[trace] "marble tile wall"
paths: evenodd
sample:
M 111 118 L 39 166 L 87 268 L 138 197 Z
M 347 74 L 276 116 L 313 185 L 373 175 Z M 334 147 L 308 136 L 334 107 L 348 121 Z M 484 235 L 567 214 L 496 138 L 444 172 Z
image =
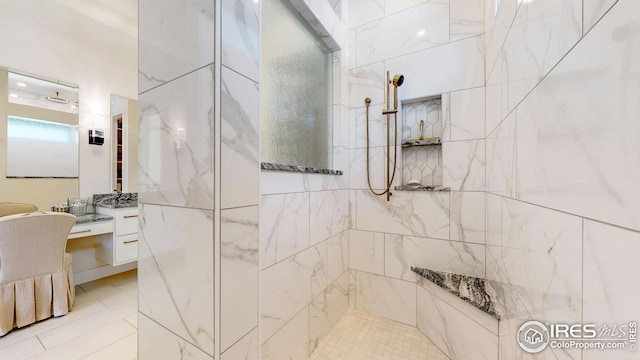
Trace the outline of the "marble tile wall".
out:
M 415 0 L 391 1 L 360 0 L 350 2 L 349 24 L 352 40 L 349 63 L 349 102 L 351 162 L 351 229 L 349 239 L 349 306 L 395 320 L 416 326 L 416 277 L 409 267 L 418 266 L 485 277 L 485 202 L 484 73 L 484 1 L 468 1 L 450 0 L 428 1 Z M 399 185 L 415 178 L 423 184 L 451 186 L 457 192 L 412 192 L 394 191 L 390 203 L 383 197 L 372 195 L 368 188 L 366 162 L 366 111 L 363 99 L 369 96 L 372 100 L 369 112 L 369 167 L 372 186 L 376 189 L 384 189 L 386 150 L 386 117 L 381 114 L 385 106 L 385 71 L 405 75 L 404 84 L 398 88 L 400 107 L 398 115 L 398 140 L 420 137 L 419 120 L 425 120 L 424 137 L 441 137 L 444 145 L 431 148 L 398 149 L 398 173 L 393 185 Z
M 348 51 L 339 50 L 333 53 L 333 169 L 343 170 L 343 175 L 331 175 L 270 171 L 262 171 L 260 175 L 259 228 L 260 307 L 259 324 L 260 359 L 307 359 L 348 308 L 349 230 L 351 226 L 350 161 L 350 139 Z M 349 48 L 345 30 L 346 26 L 340 19 L 348 18 L 348 1 L 304 1 L 300 0 L 291 2 L 306 19 L 311 19 L 311 26 L 323 36 L 330 34 L 342 49 Z M 341 8 L 338 13 L 333 6 Z
M 225 0 L 221 2 L 139 2 L 140 32 L 139 76 L 140 88 L 140 205 L 139 310 L 143 321 L 140 330 L 140 359 L 175 358 L 212 359 L 259 359 L 258 323 L 259 221 L 259 43 L 260 13 L 258 4 L 250 0 Z
M 638 97 L 638 69 L 632 65 L 640 54 L 640 36 L 636 30 L 640 3 L 626 0 L 501 1 L 497 10 L 494 1 L 483 1 L 461 10 L 462 2 L 449 0 L 449 41 L 437 46 L 389 56 L 396 44 L 355 44 L 350 50 L 358 54 L 350 62 L 351 97 L 350 102 L 352 162 L 351 205 L 354 210 L 350 240 L 349 306 L 357 308 L 364 300 L 366 310 L 398 320 L 407 315 L 381 305 L 366 303 L 392 286 L 392 280 L 416 282 L 408 267 L 419 264 L 493 279 L 509 285 L 498 298 L 506 312 L 500 326 L 498 341 L 490 340 L 499 351 L 490 353 L 489 359 L 530 359 L 516 344 L 513 336 L 524 320 L 625 323 L 639 317 L 629 299 L 639 295 L 635 288 L 622 285 L 631 280 L 622 265 L 632 262 L 640 227 L 638 159 L 640 152 L 637 140 L 640 103 L 629 99 Z M 380 112 L 385 70 L 405 74 L 405 84 L 398 90 L 403 101 L 443 94 L 443 183 L 453 191 L 437 201 L 439 195 L 394 193 L 390 204 L 370 194 L 364 181 L 363 97 L 373 98 L 371 109 Z M 425 3 L 421 1 L 381 2 L 362 0 L 351 3 L 350 24 L 353 41 L 360 42 L 360 33 Z M 446 307 L 452 305 L 418 287 L 417 325 L 445 346 L 455 346 L 457 339 L 436 330 L 458 320 L 459 312 Z M 539 358 L 576 359 L 633 358 L 629 352 L 612 353 L 554 349 L 545 351 Z M 384 146 L 383 121 L 373 119 L 374 148 Z M 385 151 L 372 150 L 375 178 L 384 174 L 379 165 Z M 365 56 L 368 49 L 376 49 L 374 56 Z M 367 11 L 353 12 L 368 3 Z
M 640 35 L 630 29 L 637 24 L 640 4 L 633 1 L 569 1 L 502 2 L 497 15 L 487 10 L 486 165 L 486 277 L 513 286 L 500 295 L 501 306 L 508 310 L 500 322 L 500 359 L 530 359 L 513 341 L 518 328 L 524 321 L 612 324 L 627 324 L 640 315 L 628 299 L 639 295 L 636 288 L 620 286 L 631 279 L 622 267 L 632 261 L 640 228 L 638 201 L 640 193 L 636 185 L 640 177 L 634 164 L 639 157 L 640 148 L 630 135 L 638 133 L 639 104 L 626 100 L 638 94 L 638 69 L 628 65 L 640 59 Z M 539 358 L 576 359 L 632 359 L 634 354 L 628 351 L 566 350 L 546 349 Z

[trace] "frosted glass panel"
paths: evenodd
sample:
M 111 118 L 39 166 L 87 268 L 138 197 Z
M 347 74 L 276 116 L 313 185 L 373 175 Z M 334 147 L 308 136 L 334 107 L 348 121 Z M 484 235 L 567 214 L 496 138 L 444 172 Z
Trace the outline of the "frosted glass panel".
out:
M 78 178 L 78 126 L 53 122 L 7 116 L 7 154 L 6 177 L 45 177 Z
M 287 0 L 263 0 L 262 5 L 262 16 L 261 107 L 261 146 L 262 161 L 279 164 L 311 166 L 321 168 L 331 168 L 331 118 L 330 114 L 331 64 L 331 55 L 329 50 Z

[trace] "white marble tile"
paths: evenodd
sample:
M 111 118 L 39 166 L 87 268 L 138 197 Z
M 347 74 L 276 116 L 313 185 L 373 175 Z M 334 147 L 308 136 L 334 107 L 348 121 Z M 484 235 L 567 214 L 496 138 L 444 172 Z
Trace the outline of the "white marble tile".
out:
M 342 316 L 348 307 L 348 274 L 345 272 L 339 279 L 332 283 L 319 295 L 309 304 L 309 354 L 313 353 L 323 338 L 327 335 Z
M 442 144 L 443 168 L 443 185 L 448 186 L 453 190 L 480 191 L 484 191 L 486 187 L 485 170 L 486 166 L 485 151 L 485 140 L 469 140 L 465 141 L 447 142 Z
M 357 43 L 356 50 L 357 66 L 367 65 L 375 62 L 429 48 L 449 42 L 449 0 L 432 0 L 403 11 L 389 15 L 379 20 L 368 23 L 357 28 Z
M 4 359 L 20 360 L 29 358 L 38 354 L 45 352 L 45 349 L 41 343 L 39 342 L 38 338 L 34 336 L 4 347 L 0 348 L 0 356 Z
M 456 191 L 451 193 L 451 220 L 450 239 L 452 240 L 483 244 L 485 243 L 485 193 L 479 192 L 460 192 Z
M 353 68 L 349 70 L 349 105 L 352 107 L 364 106 L 364 101 L 368 96 L 371 100 L 371 105 L 385 104 L 385 79 L 384 64 L 380 62 L 374 64 Z
M 368 143 L 371 148 L 375 147 L 386 146 L 387 142 L 387 117 L 381 113 L 386 106 L 382 104 L 372 105 L 369 108 L 369 119 L 368 126 L 369 138 Z M 356 142 L 354 148 L 366 148 L 367 144 L 367 130 L 366 107 L 359 107 L 353 111 L 356 113 L 354 133 Z M 393 145 L 394 124 L 393 117 L 390 117 L 391 121 L 389 139 Z M 400 139 L 401 130 L 400 129 L 403 123 L 402 118 L 398 117 L 399 132 L 398 139 Z
M 138 5 L 138 26 L 139 52 L 138 56 L 139 68 L 139 93 L 204 66 L 214 62 L 214 3 L 190 0 L 182 3 L 166 1 L 141 0 Z
M 72 340 L 64 343 L 49 350 L 30 357 L 29 359 L 46 360 L 71 360 L 82 359 L 109 345 L 136 333 L 136 329 L 124 320 L 118 320 L 107 326 L 94 330 Z
M 310 222 L 309 226 L 310 232 L 310 244 L 313 245 L 318 243 L 342 232 L 348 229 L 349 221 L 349 199 L 347 190 L 334 190 L 330 191 L 322 191 L 312 192 L 309 194 L 310 200 L 310 218 L 314 220 Z
M 209 209 L 213 209 L 213 70 L 210 65 L 145 93 L 140 96 L 139 153 L 139 202 L 144 203 L 195 207 Z
M 583 34 L 587 33 L 597 22 L 618 0 L 583 0 Z
M 352 269 L 382 275 L 385 273 L 385 247 L 384 243 L 385 233 L 354 230 L 349 230 L 349 268 Z
M 138 355 L 138 333 L 134 333 L 118 341 L 95 352 L 88 356 L 83 358 L 83 360 L 93 360 L 116 359 L 136 359 Z
M 486 75 L 486 79 L 489 79 L 494 72 L 496 63 L 517 11 L 517 6 L 516 1 L 511 0 L 499 1 L 499 6 L 496 13 L 496 1 L 485 1 L 485 27 Z
M 505 284 L 505 290 L 496 297 L 501 315 L 499 330 L 501 336 L 510 335 L 512 340 L 523 322 L 533 319 L 543 322 L 579 323 L 582 319 L 581 253 L 562 254 L 543 250 L 525 250 L 521 249 L 489 246 L 487 250 L 487 278 Z M 505 345 L 501 344 L 502 351 L 511 354 L 520 352 L 518 346 L 515 342 Z M 568 355 L 560 358 L 579 358 L 579 351 L 574 350 L 568 351 Z M 557 357 L 564 351 L 553 351 Z
M 76 290 L 76 302 L 74 305 L 73 310 L 63 317 L 51 318 L 46 321 L 39 322 L 37 326 L 24 327 L 18 331 L 13 331 L 10 336 L 4 336 L 0 342 L 0 349 L 13 345 L 40 334 L 56 328 L 82 319 L 97 313 L 106 309 L 103 303 L 93 298 L 87 300 L 82 292 Z M 76 289 L 82 289 L 77 286 Z M 19 349 L 21 346 L 17 346 Z M 84 296 L 79 296 L 81 294 Z
M 391 1 L 385 1 L 385 14 L 388 15 L 404 10 L 406 10 L 410 8 L 423 3 L 428 2 L 428 0 L 395 0 Z
M 257 327 L 250 332 L 224 352 L 222 353 L 220 358 L 223 360 L 258 360 L 259 356 L 259 338 L 258 329 Z
M 309 193 L 291 193 L 293 194 L 263 195 L 260 202 L 260 224 L 259 229 L 260 237 L 260 258 L 261 270 L 309 247 Z
M 469 302 L 460 298 L 421 276 L 417 276 L 418 293 L 421 288 L 428 291 L 431 295 L 449 305 L 451 308 L 456 310 L 483 327 L 491 333 L 497 336 L 499 333 L 499 319 L 480 310 Z M 420 302 L 416 306 L 421 307 Z M 418 314 L 421 312 L 418 309 Z
M 412 266 L 433 270 L 467 275 L 484 278 L 485 272 L 485 245 L 465 243 L 453 241 L 386 234 L 385 239 L 385 276 L 416 282 L 416 276 L 411 270 Z
M 516 112 L 514 111 L 486 138 L 486 188 L 488 192 L 501 195 L 515 198 L 517 193 L 516 170 L 517 151 L 516 126 Z
M 449 239 L 449 192 L 428 192 L 394 191 L 390 203 L 383 197 L 374 196 L 367 190 L 358 190 L 357 195 L 357 220 L 358 230 L 362 230 L 409 235 L 443 239 Z
M 546 74 L 559 62 L 582 36 L 582 0 L 537 0 L 522 3 L 518 9 L 515 19 L 507 37 L 502 51 L 503 65 L 506 70 L 506 77 L 503 83 L 503 90 L 508 94 L 507 101 L 508 109 L 511 110 L 524 99 L 527 95 Z
M 260 191 L 262 195 L 274 194 L 295 193 L 309 191 L 309 186 L 307 174 L 293 172 L 271 171 L 262 170 L 260 174 Z
M 331 5 L 328 1 L 303 1 L 307 7 L 307 11 L 302 11 L 301 14 L 307 21 L 312 28 L 318 33 L 320 37 L 331 50 L 338 50 L 344 48 L 347 36 L 347 26 L 338 16 Z
M 221 8 L 222 12 L 221 19 L 222 49 L 221 53 L 222 60 L 222 64 L 244 75 L 257 82 L 260 81 L 260 3 L 252 0 L 223 0 Z
M 259 156 L 259 145 L 260 133 L 259 129 L 260 107 L 260 100 L 258 84 L 223 66 L 221 74 L 221 175 L 221 209 L 258 204 L 260 171 Z
M 258 276 L 259 272 L 258 265 L 258 206 L 224 210 L 221 211 L 221 283 L 220 287 L 221 315 L 220 321 L 221 327 L 220 342 L 221 352 L 226 350 L 247 333 L 258 325 Z
M 214 294 L 213 273 L 213 242 L 214 220 L 212 211 L 150 205 L 141 205 L 140 210 L 139 253 L 138 267 L 139 285 L 139 311 L 212 356 L 214 349 L 214 327 L 213 298 Z
M 340 114 L 340 119 L 339 124 L 341 131 L 340 146 L 344 148 L 350 148 L 350 119 L 349 115 L 350 111 L 348 107 L 344 104 L 339 104 Z M 346 70 L 342 77 L 348 77 L 348 72 L 347 74 Z M 341 170 L 347 170 L 346 168 Z M 334 118 L 334 123 L 336 121 Z
M 640 97 L 640 89 L 635 79 L 640 75 L 640 69 L 631 65 L 640 61 L 640 52 L 631 49 L 640 49 L 640 34 L 630 30 L 638 20 L 633 14 L 640 12 L 640 3 L 631 1 L 619 2 L 583 39 L 527 98 L 518 108 L 518 198 L 529 202 L 633 229 L 640 229 L 640 189 L 637 185 L 640 178 L 639 158 L 640 148 L 637 136 L 640 132 L 640 102 L 628 100 Z
M 581 219 L 579 217 L 506 198 L 503 198 L 502 215 L 502 246 L 521 249 L 542 250 L 552 252 L 556 251 L 562 254 L 566 253 L 579 252 L 582 233 Z
M 47 349 L 52 349 L 65 343 L 73 340 L 87 333 L 98 330 L 109 325 L 119 319 L 132 314 L 137 314 L 138 308 L 138 303 L 137 299 L 132 299 L 124 303 L 111 307 L 97 313 L 72 322 L 64 325 L 58 326 L 52 330 L 44 331 L 38 334 L 38 338 L 41 344 Z
M 349 229 L 353 229 L 357 228 L 357 190 L 355 190 L 351 189 L 350 191 L 349 189 L 349 202 L 350 220 L 350 224 Z
M 502 197 L 487 192 L 486 197 L 486 228 L 485 236 L 487 245 L 501 246 L 502 242 L 502 209 L 503 201 Z
M 327 282 L 331 283 L 335 281 L 344 273 L 349 269 L 349 242 L 351 230 L 347 230 L 337 235 L 332 237 L 327 240 Z
M 385 13 L 385 0 L 353 0 L 348 2 L 349 8 L 349 12 L 348 23 L 350 28 L 356 27 L 365 23 L 382 18 Z
M 260 277 L 260 298 L 261 304 L 260 335 L 263 342 L 274 334 L 297 313 L 303 309 L 310 301 L 326 287 L 326 241 L 315 247 L 311 247 L 262 271 Z M 324 243 L 325 256 L 322 253 L 322 247 Z
M 510 113 L 507 108 L 507 96 L 503 88 L 503 84 L 504 70 L 501 61 L 498 71 L 494 71 L 492 75 L 487 79 L 487 83 L 485 87 L 485 133 L 487 136 L 492 133 L 504 118 Z
M 637 274 L 635 269 L 640 251 L 640 233 L 606 224 L 593 221 L 584 220 L 584 323 L 608 324 L 609 328 L 615 324 L 622 325 L 640 318 L 640 310 L 637 305 L 637 300 L 640 295 L 636 282 Z M 631 357 L 615 357 L 622 359 L 633 358 Z
M 471 1 L 467 0 L 450 0 L 450 40 L 455 41 L 484 33 L 485 29 L 484 25 L 485 23 L 485 1 L 481 0 L 475 0 Z
M 390 59 L 385 61 L 385 69 L 392 74 L 403 74 L 405 78 L 404 84 L 400 87 L 398 92 L 399 100 L 414 99 L 437 95 L 451 91 L 484 86 L 484 44 L 483 35 L 470 38 Z M 373 103 L 382 103 L 369 95 L 373 99 Z M 437 69 L 437 71 L 425 71 L 425 69 Z M 385 85 L 381 81 L 380 86 Z
M 213 358 L 194 346 L 144 315 L 140 315 L 139 343 L 139 350 L 138 357 L 141 360 L 154 359 L 174 359 L 197 360 L 212 360 Z
M 269 337 L 261 332 L 261 339 L 263 342 L 261 346 L 261 354 L 260 358 L 263 360 L 297 359 L 304 360 L 308 359 L 308 336 L 309 320 L 307 307 L 300 311 L 274 335 Z
M 450 141 L 478 139 L 484 138 L 485 134 L 485 87 L 459 91 L 450 93 L 450 99 L 451 113 L 450 117 L 451 129 Z
M 385 184 L 386 180 L 387 152 L 386 147 L 374 147 L 369 149 L 368 165 L 369 177 L 367 177 L 367 153 L 366 149 L 350 149 L 350 187 L 357 189 L 369 189 L 369 184 L 378 193 L 382 193 L 386 188 Z M 393 174 L 394 154 L 397 161 L 396 174 L 393 179 L 391 188 L 400 184 L 402 172 L 401 166 L 402 150 L 398 145 L 395 149 L 391 148 L 390 159 L 390 170 Z
M 441 96 L 441 114 L 442 128 L 441 141 L 451 141 L 451 93 L 442 93 Z
M 512 340 L 521 324 L 525 321 L 533 319 L 544 322 L 553 322 L 576 323 L 582 321 L 582 293 L 583 289 L 582 260 L 582 218 L 509 199 L 502 198 L 502 247 L 487 246 L 487 279 L 499 281 L 504 285 L 496 298 L 501 315 L 500 328 L 500 336 L 506 336 L 507 342 L 500 341 L 502 359 L 522 359 L 526 358 L 519 347 Z M 546 352 L 545 358 L 579 359 L 580 350 L 554 350 Z
M 351 308 L 355 309 L 356 307 L 356 271 L 350 269 L 348 272 L 348 280 L 349 304 L 349 308 Z
M 310 262 L 312 265 L 312 271 L 310 275 L 311 293 L 312 299 L 318 295 L 323 291 L 324 291 L 328 284 L 327 277 L 327 245 L 328 241 L 324 241 L 309 248 L 310 256 Z
M 369 312 L 388 319 L 414 326 L 416 325 L 416 287 L 415 283 L 362 272 L 356 272 L 356 310 Z
M 417 328 L 447 355 L 452 359 L 479 359 L 494 360 L 498 358 L 498 337 L 474 321 L 432 294 L 418 285 L 417 290 Z

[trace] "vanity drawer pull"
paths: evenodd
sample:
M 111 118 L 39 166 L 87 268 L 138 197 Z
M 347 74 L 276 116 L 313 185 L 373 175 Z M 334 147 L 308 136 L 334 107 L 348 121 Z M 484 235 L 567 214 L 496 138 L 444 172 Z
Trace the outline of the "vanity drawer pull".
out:
M 70 232 L 69 235 L 84 233 L 87 233 L 92 231 L 91 229 L 87 229 L 87 230 L 78 231 L 74 232 Z
M 124 216 L 125 219 L 130 218 L 134 218 L 138 217 L 137 213 L 136 215 L 128 215 Z
M 125 241 L 122 243 L 127 244 L 138 242 L 138 240 L 128 240 L 130 241 Z

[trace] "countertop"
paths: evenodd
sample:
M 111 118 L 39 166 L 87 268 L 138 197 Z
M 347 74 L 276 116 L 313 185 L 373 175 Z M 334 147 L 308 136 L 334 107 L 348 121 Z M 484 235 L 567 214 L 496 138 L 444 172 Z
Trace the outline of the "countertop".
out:
M 98 214 L 88 214 L 84 215 L 76 215 L 77 218 L 76 225 L 102 221 L 109 221 L 113 219 L 113 217 L 108 215 Z

